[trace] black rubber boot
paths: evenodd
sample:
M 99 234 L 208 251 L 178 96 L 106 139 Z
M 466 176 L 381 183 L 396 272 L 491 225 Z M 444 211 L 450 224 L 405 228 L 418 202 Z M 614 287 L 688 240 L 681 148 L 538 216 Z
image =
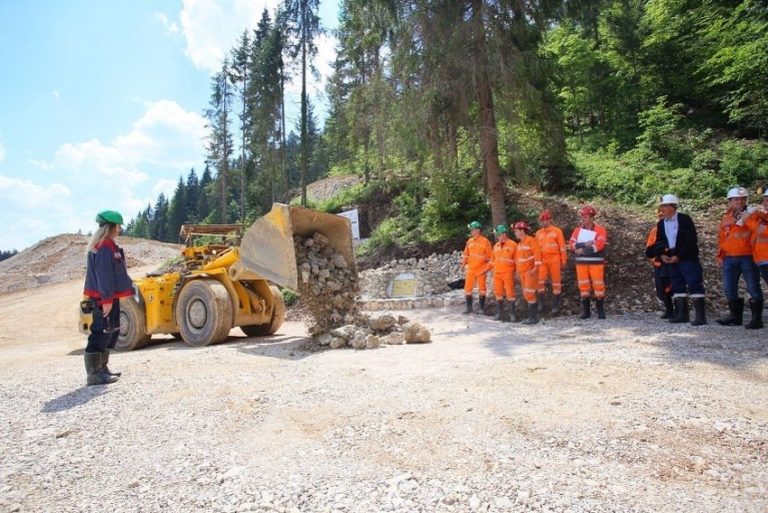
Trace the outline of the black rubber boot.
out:
M 537 303 L 538 313 L 542 315 L 545 309 L 545 292 L 540 292 L 538 293 L 537 294 Z
M 675 313 L 673 317 L 669 319 L 669 323 L 684 323 L 689 322 L 689 308 L 687 295 L 682 297 L 678 297 L 674 299 L 674 307 Z
M 750 299 L 750 307 L 752 315 L 751 321 L 744 327 L 747 329 L 762 329 L 764 326 L 762 318 L 764 299 Z
M 484 314 L 485 312 L 485 303 L 486 297 L 484 296 L 479 296 L 479 302 L 480 312 L 478 313 Z
M 465 295 L 466 304 L 466 308 L 463 314 L 471 314 L 473 309 L 472 305 L 473 303 L 473 298 L 471 295 L 467 295 L 466 297 Z
M 497 300 L 497 306 L 496 313 L 494 317 L 494 320 L 498 321 L 502 321 L 504 319 L 505 315 L 505 306 L 506 300 L 502 298 L 503 299 Z
M 743 324 L 744 298 L 738 298 L 733 300 L 728 300 L 729 312 L 729 316 L 724 319 L 718 319 L 716 322 L 721 325 L 726 326 L 739 326 Z
M 108 364 L 110 355 L 110 349 L 105 349 L 101 354 L 101 364 L 103 372 L 111 376 L 115 376 L 120 377 L 122 373 L 120 372 L 113 372 L 108 368 Z
M 671 293 L 665 293 L 663 299 L 665 310 L 664 314 L 659 318 L 663 319 L 671 319 L 674 315 L 674 305 Z
M 695 313 L 695 317 L 691 324 L 693 326 L 707 325 L 705 306 L 705 298 L 695 298 L 692 300 Z
M 536 303 L 527 303 L 527 309 L 528 315 L 527 319 L 522 322 L 522 324 L 531 325 L 539 323 L 538 312 L 538 308 Z
M 590 298 L 586 298 L 582 297 L 581 300 L 582 310 L 582 314 L 580 315 L 580 319 L 586 319 L 591 317 L 590 304 Z
M 550 312 L 551 316 L 557 316 L 555 315 L 559 314 L 560 309 L 561 295 L 554 295 L 553 298 L 552 308 Z
M 115 376 L 111 376 L 103 372 L 101 364 L 101 353 L 86 353 L 84 355 L 84 362 L 87 375 L 87 385 L 102 385 L 116 382 L 119 379 Z
M 606 318 L 604 306 L 605 299 L 603 298 L 599 298 L 601 299 L 596 299 L 596 307 L 597 311 L 598 319 L 604 319 Z
M 520 321 L 516 314 L 516 300 L 509 300 L 508 314 L 507 318 L 501 320 L 508 322 L 512 322 L 516 323 Z

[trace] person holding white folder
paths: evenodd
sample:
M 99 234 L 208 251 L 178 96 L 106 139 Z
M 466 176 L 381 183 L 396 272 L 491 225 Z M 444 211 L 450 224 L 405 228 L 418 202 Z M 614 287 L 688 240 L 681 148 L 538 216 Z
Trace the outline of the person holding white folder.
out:
M 604 278 L 605 258 L 605 249 L 607 242 L 607 233 L 604 227 L 593 222 L 598 212 L 591 206 L 584 206 L 580 212 L 582 224 L 574 230 L 569 241 L 569 248 L 575 256 L 577 281 L 580 294 L 582 309 L 581 319 L 586 319 L 591 316 L 590 307 L 590 293 L 594 291 L 598 319 L 605 319 L 604 303 L 606 291 Z

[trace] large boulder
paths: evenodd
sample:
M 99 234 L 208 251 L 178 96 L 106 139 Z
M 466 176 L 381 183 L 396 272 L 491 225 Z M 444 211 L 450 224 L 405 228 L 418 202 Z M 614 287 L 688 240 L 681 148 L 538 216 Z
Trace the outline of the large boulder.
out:
M 403 326 L 403 332 L 406 343 L 427 343 L 431 341 L 431 334 L 427 328 L 416 322 L 409 322 Z

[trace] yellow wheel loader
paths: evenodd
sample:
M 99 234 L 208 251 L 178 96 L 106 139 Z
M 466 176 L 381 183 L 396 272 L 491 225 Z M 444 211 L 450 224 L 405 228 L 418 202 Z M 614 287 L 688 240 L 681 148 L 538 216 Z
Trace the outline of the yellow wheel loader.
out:
M 136 296 L 121 299 L 120 330 L 116 350 L 132 350 L 146 346 L 154 334 L 171 334 L 192 346 L 204 346 L 224 341 L 233 327 L 240 327 L 247 336 L 264 336 L 276 333 L 284 321 L 285 307 L 278 285 L 296 291 L 298 283 L 294 236 L 309 237 L 318 232 L 328 238 L 333 249 L 344 257 L 350 269 L 356 272 L 349 219 L 304 208 L 275 203 L 269 213 L 258 219 L 243 233 L 243 225 L 183 225 L 180 233 L 188 243 L 182 251 L 183 262 L 177 266 L 178 271 L 148 274 L 145 278 L 135 280 Z M 90 333 L 90 314 L 81 313 L 79 326 L 82 333 Z M 189 244 L 201 236 L 211 239 L 225 237 L 224 241 L 197 246 Z

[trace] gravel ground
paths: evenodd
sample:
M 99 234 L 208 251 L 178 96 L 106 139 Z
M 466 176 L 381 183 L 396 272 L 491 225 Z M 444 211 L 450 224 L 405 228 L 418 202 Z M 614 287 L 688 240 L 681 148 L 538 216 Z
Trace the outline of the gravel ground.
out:
M 69 311 L 53 315 L 45 311 L 76 297 L 78 283 L 46 288 L 49 299 L 40 314 L 51 322 L 28 324 L 21 309 L 22 292 L 1 297 L 0 331 L 0 423 L 0 511 L 41 512 L 297 512 L 410 512 L 525 511 L 548 512 L 765 512 L 768 508 L 768 350 L 766 332 L 709 325 L 695 330 L 658 321 L 654 314 L 628 314 L 603 321 L 560 318 L 531 327 L 497 323 L 486 317 L 460 315 L 460 308 L 404 312 L 431 329 L 433 344 L 383 347 L 375 350 L 305 351 L 305 326 L 289 321 L 276 337 L 246 339 L 237 328 L 223 345 L 194 349 L 167 339 L 140 351 L 113 355 L 112 368 L 125 372 L 118 384 L 85 388 L 81 338 L 67 326 Z

